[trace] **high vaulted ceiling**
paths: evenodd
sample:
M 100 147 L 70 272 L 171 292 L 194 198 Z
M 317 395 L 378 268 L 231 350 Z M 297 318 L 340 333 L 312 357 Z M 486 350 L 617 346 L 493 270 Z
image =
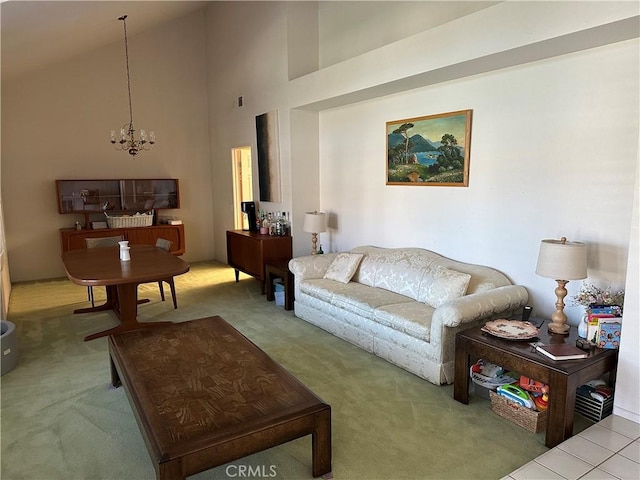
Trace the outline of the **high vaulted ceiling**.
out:
M 38 68 L 114 43 L 123 38 L 123 29 L 118 17 L 127 14 L 127 34 L 132 35 L 205 7 L 210 2 L 185 0 L 181 1 L 33 1 L 11 0 L 0 3 L 1 31 L 1 61 L 3 78 L 18 76 Z
M 137 1 L 90 1 L 84 0 L 48 1 L 0 0 L 2 78 L 6 79 L 22 75 L 51 64 L 59 62 L 122 40 L 123 30 L 117 17 L 127 14 L 127 32 L 129 36 L 206 7 L 211 1 L 182 0 L 176 1 L 141 0 Z M 492 1 L 424 0 L 431 13 L 424 16 L 421 25 L 426 28 L 463 16 L 498 2 Z M 365 2 L 351 2 L 345 8 L 360 8 Z M 403 2 L 399 0 L 392 0 L 400 7 Z M 342 0 L 319 0 L 326 1 L 344 2 Z M 379 3 L 392 3 L 388 0 L 383 0 Z

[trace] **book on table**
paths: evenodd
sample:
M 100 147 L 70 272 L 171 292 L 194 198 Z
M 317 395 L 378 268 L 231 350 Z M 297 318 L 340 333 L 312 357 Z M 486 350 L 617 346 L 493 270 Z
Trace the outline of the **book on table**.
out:
M 569 360 L 586 358 L 588 356 L 588 352 L 582 350 L 570 344 L 551 344 L 547 345 L 541 344 L 535 344 L 534 347 L 540 353 L 554 360 Z
M 605 313 L 593 313 L 590 308 L 587 318 L 587 339 L 593 344 L 603 348 L 618 348 L 620 340 L 622 317 L 619 313 L 619 306 L 609 306 L 601 310 Z M 606 308 L 609 308 L 608 312 L 617 312 L 615 313 L 607 313 Z
M 597 345 L 599 348 L 614 349 L 620 348 L 619 347 L 621 333 L 622 317 L 615 317 L 613 318 L 600 319 L 598 327 L 597 340 Z

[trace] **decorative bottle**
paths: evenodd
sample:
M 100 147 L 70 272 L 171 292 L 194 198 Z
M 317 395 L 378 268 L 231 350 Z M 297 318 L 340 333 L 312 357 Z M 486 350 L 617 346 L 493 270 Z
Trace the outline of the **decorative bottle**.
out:
M 287 217 L 287 212 L 283 212 L 282 218 L 283 220 L 283 231 L 282 235 L 284 236 L 288 236 L 290 235 L 291 227 L 289 219 Z
M 268 214 L 268 234 L 272 236 L 276 235 L 275 234 L 275 223 L 274 216 L 271 211 Z

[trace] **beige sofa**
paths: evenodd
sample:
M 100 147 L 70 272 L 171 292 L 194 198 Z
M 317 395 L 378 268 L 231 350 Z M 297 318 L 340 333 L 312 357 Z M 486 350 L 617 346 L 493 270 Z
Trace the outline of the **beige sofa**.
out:
M 458 262 L 427 250 L 416 248 L 400 248 L 388 249 L 363 245 L 348 252 L 293 258 L 288 265 L 295 278 L 295 296 L 294 311 L 296 316 L 358 346 L 435 384 L 453 383 L 454 361 L 454 338 L 457 331 L 484 324 L 488 319 L 505 318 L 519 313 L 529 298 L 525 287 L 513 285 L 505 275 L 489 267 Z

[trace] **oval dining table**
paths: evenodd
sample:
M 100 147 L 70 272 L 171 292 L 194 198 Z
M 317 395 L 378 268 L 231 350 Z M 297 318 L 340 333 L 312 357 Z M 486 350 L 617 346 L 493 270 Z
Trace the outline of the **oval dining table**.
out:
M 189 272 L 189 264 L 178 257 L 158 247 L 146 245 L 130 245 L 130 261 L 120 261 L 119 247 L 105 247 L 63 252 L 62 258 L 67 276 L 74 283 L 85 286 L 106 286 L 107 298 L 105 304 L 75 310 L 74 313 L 86 313 L 113 310 L 120 320 L 120 324 L 113 328 L 86 336 L 83 340 L 88 341 L 109 335 L 142 328 L 153 328 L 173 322 L 147 322 L 141 323 L 137 321 L 137 305 L 146 301 L 138 301 L 137 288 L 139 284 L 157 281 Z

